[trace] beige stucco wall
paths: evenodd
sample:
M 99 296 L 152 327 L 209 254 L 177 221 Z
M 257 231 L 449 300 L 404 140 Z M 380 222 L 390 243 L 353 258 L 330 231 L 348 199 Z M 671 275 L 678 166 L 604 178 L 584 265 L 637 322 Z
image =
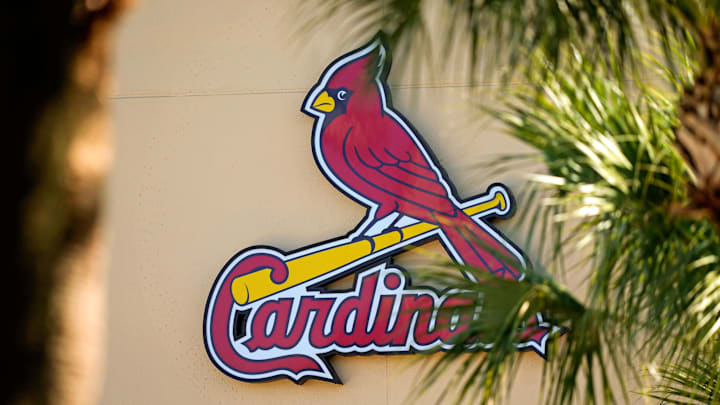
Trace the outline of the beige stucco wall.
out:
M 310 381 L 299 387 L 286 379 L 253 385 L 228 378 L 211 365 L 204 351 L 201 328 L 205 301 L 213 281 L 223 265 L 236 251 L 258 243 L 289 250 L 347 233 L 363 217 L 363 209 L 336 191 L 315 167 L 310 148 L 311 119 L 298 111 L 306 92 L 331 60 L 362 42 L 341 42 L 347 29 L 343 24 L 328 24 L 316 35 L 298 34 L 299 21 L 290 1 L 191 0 L 144 0 L 127 17 L 118 39 L 117 78 L 112 104 L 115 127 L 116 161 L 108 192 L 110 254 L 108 336 L 103 404 L 201 404 L 230 403 L 324 404 L 347 403 L 397 404 L 405 400 L 419 369 L 409 363 L 413 356 L 383 356 L 335 357 L 332 362 L 345 385 Z M 502 181 L 514 187 L 520 184 L 518 171 L 489 176 L 477 166 L 498 154 L 522 150 L 519 144 L 503 135 L 493 120 L 472 121 L 479 116 L 465 99 L 467 74 L 461 69 L 440 69 L 436 75 L 400 75 L 397 68 L 390 76 L 395 104 L 422 133 L 463 195 L 476 194 L 493 182 Z M 535 354 L 526 354 L 510 404 L 535 403 L 542 362 Z M 490 81 L 481 90 L 483 102 L 496 103 L 498 84 Z M 406 254 L 399 263 L 411 263 L 418 255 Z M 422 400 L 433 404 L 436 398 L 430 394 Z

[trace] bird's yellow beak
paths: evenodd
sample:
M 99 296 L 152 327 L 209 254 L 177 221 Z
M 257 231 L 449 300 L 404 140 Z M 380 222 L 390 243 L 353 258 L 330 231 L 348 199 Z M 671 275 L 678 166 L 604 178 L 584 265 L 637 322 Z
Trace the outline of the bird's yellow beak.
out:
M 335 100 L 331 97 L 329 95 L 327 91 L 323 91 L 313 102 L 312 107 L 317 110 L 324 112 L 332 112 L 335 107 Z

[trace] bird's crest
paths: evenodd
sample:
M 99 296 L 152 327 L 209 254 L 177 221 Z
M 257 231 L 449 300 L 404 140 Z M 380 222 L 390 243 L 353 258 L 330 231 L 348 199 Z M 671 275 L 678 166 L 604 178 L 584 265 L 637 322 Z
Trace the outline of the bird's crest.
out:
M 341 56 L 328 65 L 313 88 L 309 93 L 303 105 L 302 111 L 313 116 L 319 115 L 312 107 L 312 102 L 325 88 L 347 88 L 360 93 L 374 93 L 384 82 L 389 72 L 391 64 L 391 55 L 386 37 L 381 31 L 370 41 L 356 49 Z

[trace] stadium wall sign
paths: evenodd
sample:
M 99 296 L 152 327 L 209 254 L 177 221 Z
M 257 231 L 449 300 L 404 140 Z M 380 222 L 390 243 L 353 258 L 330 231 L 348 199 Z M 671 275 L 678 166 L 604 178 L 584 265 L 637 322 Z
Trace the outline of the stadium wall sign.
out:
M 412 287 L 408 275 L 391 261 L 394 255 L 426 242 L 438 239 L 455 262 L 479 267 L 502 278 L 522 280 L 525 260 L 518 249 L 486 221 L 493 217 L 505 218 L 513 212 L 513 200 L 507 187 L 493 183 L 484 194 L 467 199 L 460 199 L 448 177 L 419 133 L 393 106 L 386 79 L 391 67 L 387 47 L 378 37 L 366 45 L 332 61 L 305 98 L 301 110 L 313 118 L 312 149 L 316 163 L 329 182 L 348 197 L 367 208 L 365 219 L 348 235 L 287 252 L 268 246 L 253 246 L 238 253 L 223 267 L 212 288 L 206 306 L 203 329 L 206 349 L 211 361 L 226 375 L 248 382 L 285 377 L 297 383 L 312 378 L 341 383 L 327 358 L 333 354 L 404 353 L 449 347 L 449 341 L 464 328 L 457 318 L 438 317 L 440 311 L 458 304 L 459 296 L 425 287 Z M 532 332 L 517 346 L 521 350 L 533 350 L 544 356 L 551 328 L 538 313 Z M 354 287 L 347 291 L 329 291 L 322 286 L 354 272 Z

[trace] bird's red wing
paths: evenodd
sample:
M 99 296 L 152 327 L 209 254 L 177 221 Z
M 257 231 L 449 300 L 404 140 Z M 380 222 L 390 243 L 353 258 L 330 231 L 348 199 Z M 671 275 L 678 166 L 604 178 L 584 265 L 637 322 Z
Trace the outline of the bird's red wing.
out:
M 405 133 L 395 134 L 401 136 L 390 136 L 386 133 L 378 135 L 383 139 L 368 134 L 364 131 L 352 131 L 347 135 L 344 151 L 348 164 L 357 175 L 377 188 L 398 198 L 423 207 L 450 215 L 454 214 L 455 208 L 449 199 L 448 192 L 440 181 L 436 172 L 432 170 L 419 149 Z

